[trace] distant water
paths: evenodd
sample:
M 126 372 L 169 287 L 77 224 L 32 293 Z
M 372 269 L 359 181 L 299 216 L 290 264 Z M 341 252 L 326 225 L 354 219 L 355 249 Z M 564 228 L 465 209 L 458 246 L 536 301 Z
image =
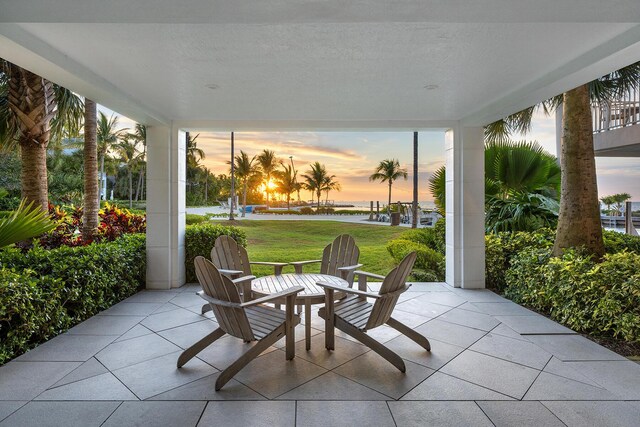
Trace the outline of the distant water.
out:
M 334 200 L 334 205 L 351 205 L 354 207 L 346 208 L 340 208 L 343 209 L 370 209 L 370 200 L 363 200 L 357 201 L 349 200 L 351 201 L 338 200 Z M 420 208 L 430 209 L 435 208 L 435 203 L 432 201 L 419 201 Z M 386 204 L 386 201 L 380 201 L 380 205 L 381 207 Z M 374 208 L 375 210 L 376 204 L 374 199 Z

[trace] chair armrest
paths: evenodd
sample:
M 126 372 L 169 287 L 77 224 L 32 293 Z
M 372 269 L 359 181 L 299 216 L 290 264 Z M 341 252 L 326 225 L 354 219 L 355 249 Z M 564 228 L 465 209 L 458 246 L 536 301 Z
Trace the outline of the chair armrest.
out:
M 350 271 L 355 270 L 363 266 L 363 264 L 357 264 L 350 266 L 338 267 L 337 270 L 342 271 Z
M 354 273 L 354 274 L 359 276 L 363 276 L 376 279 L 383 280 L 385 279 L 385 276 L 380 275 L 364 271 L 358 270 L 357 269 Z
M 251 261 L 250 264 L 254 265 L 258 265 L 277 266 L 281 266 L 283 267 L 289 265 L 289 263 L 283 262 L 271 262 L 255 261 Z
M 290 295 L 296 294 L 305 289 L 304 287 L 300 286 L 295 286 L 279 292 L 267 296 L 246 302 L 238 305 L 239 307 L 244 308 L 279 299 L 286 297 Z
M 291 262 L 288 264 L 295 265 L 304 265 L 313 263 L 322 262 L 322 260 L 307 260 L 305 261 L 301 261 Z
M 285 266 L 289 265 L 289 263 L 272 262 L 268 262 L 257 261 L 253 262 L 250 262 L 250 264 L 255 265 L 261 265 L 272 266 L 274 269 L 274 274 L 277 275 L 281 275 L 282 271 Z
M 237 275 L 244 274 L 244 271 L 240 270 L 223 269 L 219 269 L 219 272 L 224 275 Z
M 304 261 L 300 261 L 292 262 L 290 264 L 294 266 L 295 272 L 297 274 L 302 274 L 303 272 L 303 266 L 309 264 L 315 263 L 322 262 L 322 260 L 308 260 Z
M 253 281 L 251 280 L 256 279 L 256 276 L 252 275 L 249 275 L 241 277 L 235 279 L 231 279 L 234 284 L 240 284 L 249 281 Z
M 340 292 L 362 296 L 369 298 L 373 298 L 378 299 L 382 297 L 381 295 L 362 291 L 354 289 L 341 286 L 335 285 L 325 282 L 316 282 L 317 285 L 322 287 L 331 289 Z
M 218 299 L 213 298 L 208 295 L 203 291 L 199 291 L 195 293 L 208 302 L 214 305 L 233 308 L 241 308 L 241 304 L 239 303 L 235 303 L 227 301 L 223 301 Z

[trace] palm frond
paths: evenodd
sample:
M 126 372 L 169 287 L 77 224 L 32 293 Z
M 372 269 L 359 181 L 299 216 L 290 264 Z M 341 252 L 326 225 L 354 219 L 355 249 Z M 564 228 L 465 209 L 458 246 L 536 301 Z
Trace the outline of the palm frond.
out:
M 17 210 L 10 216 L 0 220 L 0 248 L 25 240 L 38 236 L 55 228 L 56 224 L 49 218 L 48 213 L 34 206 L 33 202 L 26 204 L 26 200 L 22 200 Z

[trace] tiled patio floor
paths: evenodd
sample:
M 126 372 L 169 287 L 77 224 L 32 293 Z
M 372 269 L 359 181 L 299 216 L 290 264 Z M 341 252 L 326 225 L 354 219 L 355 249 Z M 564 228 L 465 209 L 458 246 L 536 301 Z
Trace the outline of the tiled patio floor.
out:
M 219 392 L 213 391 L 217 374 L 249 346 L 234 338 L 224 337 L 179 370 L 174 367 L 180 351 L 218 326 L 211 319 L 198 314 L 202 303 L 193 285 L 172 291 L 144 291 L 79 325 L 0 368 L 0 426 L 127 426 L 131 425 L 168 426 L 214 425 L 219 426 L 356 426 L 404 426 L 421 425 L 474 426 L 640 426 L 640 366 L 600 346 L 547 319 L 487 291 L 455 290 L 440 284 L 421 283 L 404 294 L 393 316 L 430 338 L 433 350 L 429 354 L 391 328 L 381 327 L 370 333 L 405 358 L 408 373 L 404 374 L 365 347 L 338 333 L 335 352 L 329 353 L 323 347 L 323 325 L 314 306 L 312 350 L 306 353 L 303 341 L 299 341 L 294 361 L 286 362 L 282 341 L 257 358 Z M 296 340 L 303 340 L 303 327 L 298 326 Z

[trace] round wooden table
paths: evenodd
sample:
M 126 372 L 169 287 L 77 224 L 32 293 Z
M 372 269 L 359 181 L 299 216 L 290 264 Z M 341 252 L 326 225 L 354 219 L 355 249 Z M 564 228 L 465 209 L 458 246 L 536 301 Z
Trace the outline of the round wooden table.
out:
M 304 304 L 305 308 L 305 336 L 306 350 L 310 350 L 311 342 L 311 304 L 321 304 L 325 302 L 325 289 L 315 284 L 319 281 L 327 282 L 337 286 L 349 287 L 348 282 L 341 278 L 329 275 L 319 274 L 283 274 L 281 275 L 274 275 L 257 278 L 252 281 L 252 293 L 259 297 L 264 296 L 284 290 L 294 286 L 303 286 L 304 290 L 297 294 L 295 302 L 298 306 Z M 335 292 L 335 298 L 339 299 L 344 297 L 345 293 Z

